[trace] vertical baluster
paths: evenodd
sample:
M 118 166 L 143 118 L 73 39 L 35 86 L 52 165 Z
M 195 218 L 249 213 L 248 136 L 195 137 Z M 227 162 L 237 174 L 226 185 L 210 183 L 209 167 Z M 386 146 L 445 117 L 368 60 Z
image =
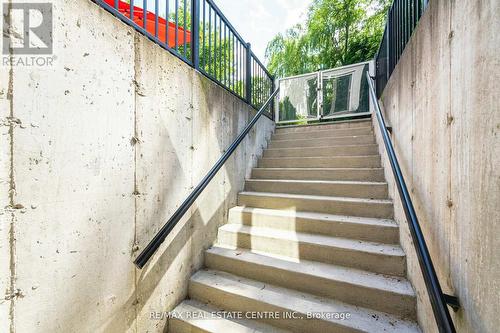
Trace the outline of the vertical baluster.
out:
M 260 74 L 260 87 L 261 85 L 260 94 L 260 98 L 259 106 L 263 105 L 264 94 L 265 90 L 264 79 L 264 73 L 262 68 L 259 64 Z
M 224 55 L 223 62 L 224 60 L 223 73 L 223 84 L 227 86 L 228 86 L 227 73 L 227 26 L 225 22 L 224 23 L 224 45 L 223 49 Z
M 413 31 L 411 20 L 411 4 L 412 0 L 406 0 L 407 10 L 407 32 L 407 41 L 406 45 L 408 43 L 411 36 L 412 31 Z
M 407 20 L 406 11 L 408 8 L 407 4 L 406 3 L 407 0 L 401 0 L 403 3 L 403 23 L 402 21 L 403 27 L 403 50 L 404 50 L 406 43 L 407 31 L 406 33 L 407 23 L 406 25 Z
M 252 90 L 251 69 L 251 44 L 247 42 L 246 49 L 246 62 L 245 69 L 246 73 L 245 78 L 246 82 L 245 87 L 246 97 L 247 103 L 251 104 L 252 100 L 251 101 L 252 95 Z
M 200 45 L 200 7 L 199 0 L 191 0 L 191 27 L 192 25 L 191 32 L 191 58 L 193 66 L 198 71 L 200 67 L 200 53 L 199 49 Z
M 184 58 L 187 59 L 187 31 L 188 27 L 187 22 L 187 4 L 188 0 L 183 0 L 184 4 L 183 13 L 183 44 Z M 193 43 L 193 35 L 191 35 L 191 43 Z
M 403 36 L 402 17 L 402 8 L 401 3 L 402 5 L 402 0 L 398 0 L 398 45 L 398 60 L 399 60 L 402 53 L 402 42 Z
M 236 60 L 235 53 L 236 55 L 235 42 L 236 38 L 233 32 L 232 43 L 232 88 L 233 92 L 235 89 L 235 85 L 236 81 L 235 80 L 236 64 Z
M 165 31 L 166 44 L 169 48 L 170 47 L 169 42 L 169 24 L 170 20 L 169 18 L 170 10 L 169 5 L 170 7 L 170 0 L 166 0 L 166 18 L 165 16 L 166 22 L 166 33 Z
M 179 35 L 179 23 L 178 21 L 179 15 L 178 11 L 179 7 L 179 0 L 175 0 L 175 51 L 177 51 L 178 53 L 179 47 L 179 39 L 178 41 Z
M 235 94 L 236 92 L 239 96 L 239 41 L 237 37 L 235 39 L 235 51 L 234 55 L 235 59 Z
M 212 12 L 212 7 L 209 5 L 208 11 L 209 15 L 208 37 L 208 71 L 211 75 L 212 73 L 212 47 L 211 49 L 212 43 L 212 18 L 211 20 Z
M 159 22 L 159 3 L 158 5 L 159 0 L 155 0 L 155 37 L 158 38 Z
M 214 8 L 214 52 L 214 77 L 217 81 L 218 77 L 218 69 L 217 62 L 218 64 L 217 43 L 217 35 L 218 37 L 217 28 L 217 14 Z
M 134 21 L 134 0 L 130 0 L 130 19 L 133 23 Z
M 202 0 L 203 2 L 203 26 L 202 24 L 203 30 L 203 44 L 202 42 L 203 48 L 202 52 L 203 58 L 203 64 L 202 66 L 205 71 L 206 69 L 206 60 L 207 62 L 206 55 L 206 0 Z
M 147 0 L 143 0 L 143 27 L 146 31 L 147 29 Z
M 222 58 L 223 50 L 222 31 L 222 18 L 219 14 L 219 74 L 220 82 L 222 82 L 223 76 L 223 67 L 222 69 L 223 63 Z

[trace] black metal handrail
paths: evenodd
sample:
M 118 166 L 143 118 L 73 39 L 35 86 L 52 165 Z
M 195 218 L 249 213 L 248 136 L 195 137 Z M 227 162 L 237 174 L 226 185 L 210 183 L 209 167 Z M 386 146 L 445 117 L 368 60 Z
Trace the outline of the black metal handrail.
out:
M 371 97 L 375 108 L 375 112 L 396 183 L 401 201 L 410 230 L 420 266 L 427 289 L 434 314 L 437 325 L 440 332 L 452 333 L 456 332 L 451 316 L 446 304 L 457 310 L 459 306 L 458 299 L 454 296 L 444 294 L 440 284 L 427 246 L 408 190 L 391 140 L 378 101 L 373 84 L 373 80 L 367 72 L 367 78 Z
M 244 129 L 233 142 L 226 151 L 202 180 L 184 201 L 160 230 L 134 261 L 134 263 L 138 268 L 142 269 L 160 246 L 168 235 L 188 210 L 221 168 L 233 153 L 259 119 L 264 113 L 277 94 L 280 88 L 273 92 L 251 121 L 248 123 Z

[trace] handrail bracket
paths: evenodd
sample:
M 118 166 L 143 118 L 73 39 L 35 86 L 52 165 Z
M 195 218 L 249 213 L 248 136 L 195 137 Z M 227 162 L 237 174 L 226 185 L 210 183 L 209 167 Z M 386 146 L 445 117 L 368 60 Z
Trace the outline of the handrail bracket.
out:
M 456 312 L 461 308 L 458 297 L 446 294 L 443 294 L 445 300 L 448 305 Z

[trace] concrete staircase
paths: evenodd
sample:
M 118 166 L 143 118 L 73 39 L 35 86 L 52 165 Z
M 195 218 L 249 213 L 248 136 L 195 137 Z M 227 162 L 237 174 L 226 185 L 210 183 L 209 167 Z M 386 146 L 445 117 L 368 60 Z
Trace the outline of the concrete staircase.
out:
M 416 322 L 416 298 L 412 286 L 405 278 L 406 270 L 405 254 L 399 245 L 399 232 L 397 224 L 393 220 L 393 203 L 388 198 L 387 188 L 370 120 L 363 120 L 324 125 L 278 128 L 269 146 L 238 199 L 238 205 L 229 211 L 229 223 L 219 229 L 217 244 L 205 252 L 206 269 L 197 272 L 190 280 L 189 299 L 181 303 L 174 312 L 181 317 L 169 320 L 169 332 L 420 332 Z M 212 313 L 223 310 L 231 312 L 232 316 L 214 320 Z

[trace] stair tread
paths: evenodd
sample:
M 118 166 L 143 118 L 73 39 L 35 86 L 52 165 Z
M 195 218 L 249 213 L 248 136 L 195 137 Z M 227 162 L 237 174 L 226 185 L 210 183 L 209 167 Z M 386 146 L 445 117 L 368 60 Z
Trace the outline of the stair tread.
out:
M 298 128 L 310 129 L 308 128 L 320 128 L 323 126 L 332 126 L 344 124 L 349 123 L 353 124 L 362 125 L 360 126 L 352 127 L 352 128 L 367 127 L 371 127 L 372 122 L 370 118 L 365 120 L 351 120 L 343 121 L 331 122 L 315 124 L 299 125 L 282 125 L 276 128 L 277 130 L 281 129 Z M 369 124 L 370 124 L 369 126 L 365 126 Z M 351 127 L 347 127 L 347 128 L 351 128 Z
M 419 332 L 416 323 L 398 318 L 389 314 L 346 304 L 335 300 L 292 290 L 218 271 L 208 270 L 203 270 L 198 272 L 191 278 L 190 283 L 221 291 L 228 297 L 234 295 L 267 304 L 273 307 L 304 315 L 312 312 L 319 314 L 350 313 L 350 319 L 340 320 L 323 315 L 321 320 L 330 322 L 335 325 L 339 325 L 366 332 Z
M 312 180 L 343 181 L 359 181 L 386 182 L 382 168 L 342 167 L 333 168 L 329 167 L 318 168 L 304 167 L 271 167 L 273 166 L 266 167 L 260 166 L 253 168 L 249 178 L 256 179 L 271 179 L 294 180 Z
M 306 184 L 320 184 L 343 185 L 387 185 L 387 182 L 359 181 L 355 181 L 333 180 L 311 180 L 289 179 L 270 179 L 250 178 L 245 181 L 256 182 L 271 183 L 276 182 L 283 183 Z
M 271 139 L 274 140 L 278 139 L 285 140 L 291 140 L 292 137 L 296 138 L 298 137 L 301 139 L 324 137 L 334 138 L 335 137 L 342 137 L 354 135 L 373 135 L 373 129 L 369 127 L 358 127 L 354 128 L 348 128 L 326 129 L 316 129 L 308 131 L 297 131 L 285 132 L 277 131 L 272 135 Z
M 334 140 L 345 139 L 352 138 L 350 139 L 363 138 L 373 138 L 375 137 L 371 134 L 366 134 L 362 135 L 350 135 L 342 136 L 322 137 L 321 140 L 326 140 L 330 139 Z M 309 139 L 311 138 L 299 139 L 282 139 L 276 138 L 278 139 L 273 139 L 272 142 L 281 142 L 279 143 L 286 142 L 290 142 L 290 143 L 298 141 L 311 141 L 318 142 L 319 139 L 315 138 Z
M 212 307 L 207 304 L 194 300 L 185 300 L 174 309 L 177 319 L 187 323 L 193 327 L 195 327 L 202 331 L 213 333 L 225 332 L 244 333 L 255 333 L 259 332 L 266 333 L 287 333 L 289 331 L 272 327 L 272 326 L 255 321 L 234 318 L 229 316 L 221 317 L 221 311 L 224 310 Z
M 307 126 L 301 125 L 303 126 L 289 127 L 284 127 L 282 126 L 276 127 L 276 134 L 280 134 L 301 133 L 308 133 L 314 131 L 314 132 L 319 131 L 330 131 L 332 132 L 340 130 L 366 129 L 374 129 L 370 124 L 358 124 L 360 125 L 349 127 L 334 127 L 326 125 L 324 126 L 311 125 Z M 290 131 L 289 129 L 294 129 Z
M 388 219 L 365 217 L 339 215 L 324 213 L 296 211 L 290 210 L 270 209 L 254 207 L 237 206 L 230 209 L 231 210 L 265 215 L 300 218 L 305 219 L 311 219 L 344 223 L 353 223 L 365 225 L 376 225 L 380 226 L 398 228 L 397 223 L 392 220 Z
M 405 253 L 399 245 L 378 243 L 352 239 L 331 236 L 318 234 L 305 233 L 279 229 L 260 227 L 249 226 L 238 224 L 227 224 L 219 228 L 219 230 L 234 233 L 243 233 L 252 236 L 256 236 L 268 238 L 281 239 L 294 242 L 312 244 L 311 245 L 332 247 L 352 250 L 375 254 L 381 254 L 398 257 L 404 257 Z
M 383 168 L 379 167 L 369 168 L 363 167 L 355 168 L 357 167 L 339 168 L 331 168 L 325 167 L 321 168 L 314 168 L 306 167 L 302 168 L 292 167 L 256 167 L 253 169 L 262 170 L 281 170 L 285 171 L 289 170 L 298 171 L 341 171 L 348 170 L 346 171 L 355 170 L 355 171 L 362 170 L 370 171 L 373 170 L 383 170 Z
M 238 194 L 242 195 L 266 197 L 272 197 L 292 199 L 322 200 L 329 200 L 350 202 L 365 203 L 390 204 L 392 204 L 392 200 L 388 199 L 382 199 L 360 198 L 344 197 L 332 196 L 320 195 L 298 194 L 266 192 L 242 191 Z
M 295 157 L 264 157 L 260 159 L 259 158 L 258 167 L 282 167 L 286 168 L 290 167 L 301 168 L 322 167 L 331 168 L 351 168 L 355 167 L 370 168 L 377 168 L 381 167 L 381 158 L 379 154 L 374 155 L 344 156 L 339 156 Z
M 357 126 L 355 127 L 322 127 L 310 128 L 306 130 L 294 129 L 296 130 L 285 130 L 277 128 L 271 139 L 278 139 L 289 140 L 293 138 L 304 139 L 331 137 L 340 137 L 353 136 L 374 135 L 373 127 L 369 126 Z
M 263 266 L 271 266 L 282 270 L 325 279 L 363 286 L 363 287 L 377 289 L 396 294 L 413 297 L 415 294 L 408 280 L 401 277 L 397 277 L 379 274 L 363 270 L 331 264 L 307 260 L 291 258 L 264 253 L 247 249 L 214 246 L 206 251 L 215 255 L 231 258 L 243 262 L 257 264 Z
M 284 147 L 268 148 L 265 150 L 270 151 L 295 150 L 314 149 L 318 150 L 322 149 L 343 148 L 341 149 L 350 148 L 369 147 L 374 148 L 379 146 L 376 144 L 356 144 L 354 145 L 332 145 L 324 146 L 304 147 Z
M 273 159 L 280 160 L 284 160 L 309 159 L 338 159 L 361 158 L 368 158 L 378 156 L 376 157 L 380 156 L 379 154 L 376 154 L 372 155 L 347 155 L 327 157 L 326 156 L 306 157 L 264 157 L 260 160 Z

